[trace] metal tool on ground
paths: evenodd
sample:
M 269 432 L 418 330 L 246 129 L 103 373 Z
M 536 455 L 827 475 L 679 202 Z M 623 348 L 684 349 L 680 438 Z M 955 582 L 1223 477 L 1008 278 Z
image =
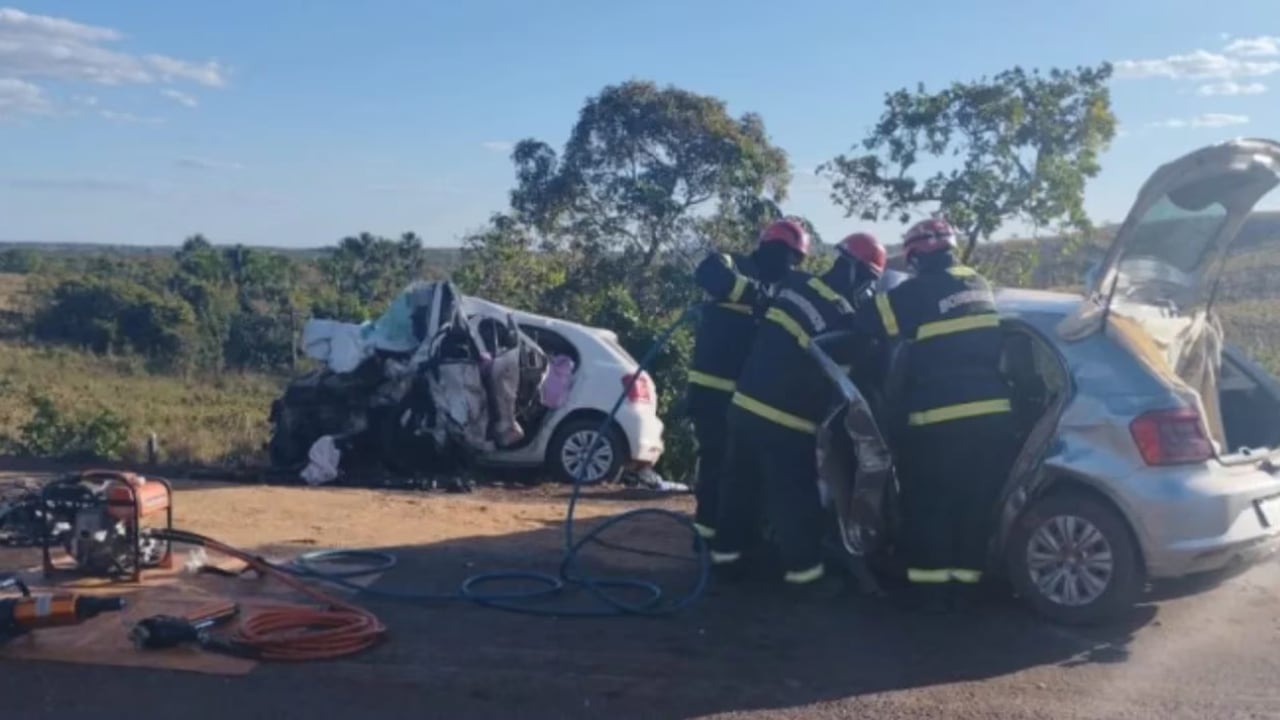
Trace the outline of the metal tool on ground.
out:
M 103 597 L 89 596 L 66 592 L 32 594 L 25 584 L 15 576 L 0 580 L 0 590 L 11 588 L 17 589 L 20 593 L 19 597 L 0 598 L 0 642 L 43 628 L 61 627 L 77 625 L 102 613 L 120 611 L 126 606 L 123 597 Z
M 183 616 L 159 615 L 144 618 L 136 623 L 129 633 L 130 640 L 140 649 L 150 650 L 171 648 L 186 643 L 199 643 L 206 646 L 212 640 L 211 629 L 227 622 L 238 615 L 240 609 L 238 603 L 226 602 L 203 608 Z
M 173 510 L 173 492 L 170 483 L 162 478 L 142 476 L 134 473 L 109 470 L 90 470 L 49 483 L 41 492 L 39 505 L 43 567 L 46 578 L 58 571 L 53 558 L 53 548 L 59 544 L 75 564 L 74 570 L 80 573 L 129 579 L 139 583 L 146 568 L 172 568 L 172 543 L 159 541 L 144 524 L 145 520 L 162 517 L 164 528 L 172 528 Z

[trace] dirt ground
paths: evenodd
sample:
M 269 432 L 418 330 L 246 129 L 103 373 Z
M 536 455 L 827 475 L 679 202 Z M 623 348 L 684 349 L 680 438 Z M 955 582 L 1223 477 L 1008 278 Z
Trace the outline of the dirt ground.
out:
M 297 665 L 260 665 L 247 676 L 230 678 L 181 672 L 6 660 L 0 649 L 0 697 L 16 718 L 93 718 L 181 716 L 185 718 L 328 718 L 807 717 L 1280 717 L 1275 644 L 1280 635 L 1280 566 L 1271 561 L 1218 587 L 1190 586 L 1160 591 L 1116 627 L 1074 631 L 1045 625 L 1002 596 L 966 616 L 941 618 L 906 615 L 875 600 L 856 598 L 800 605 L 766 587 L 712 588 L 696 606 L 667 618 L 560 619 L 502 612 L 466 602 L 410 604 L 374 599 L 362 601 L 389 626 L 388 640 L 371 651 L 342 661 Z M 387 549 L 400 563 L 376 582 L 378 589 L 450 592 L 476 573 L 510 568 L 555 572 L 561 552 L 564 488 L 482 489 L 472 495 L 183 483 L 178 496 L 178 525 L 242 546 L 280 554 L 335 547 Z M 583 562 L 597 573 L 644 577 L 661 585 L 670 597 L 687 593 L 694 575 L 691 562 L 591 550 Z M 688 531 L 660 515 L 646 515 L 609 532 L 608 540 L 677 554 L 689 551 Z M 648 506 L 687 512 L 689 498 L 604 490 L 589 493 L 578 509 L 585 527 L 609 515 Z M 571 589 L 551 602 L 558 608 L 599 607 L 585 591 Z M 29 551 L 0 550 L 0 568 L 20 566 L 31 559 Z

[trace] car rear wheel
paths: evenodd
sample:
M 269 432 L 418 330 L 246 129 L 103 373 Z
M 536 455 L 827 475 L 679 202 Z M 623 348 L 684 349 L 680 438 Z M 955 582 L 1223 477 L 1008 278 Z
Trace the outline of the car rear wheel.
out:
M 1110 621 L 1133 606 L 1143 585 L 1136 547 L 1125 521 L 1114 509 L 1099 500 L 1082 493 L 1051 494 L 1037 502 L 1019 518 L 1007 545 L 1007 561 L 1014 590 L 1042 616 L 1063 624 L 1086 625 Z
M 621 474 L 627 455 L 626 445 L 618 431 L 613 428 L 608 428 L 602 441 L 598 443 L 592 456 L 588 459 L 587 454 L 596 438 L 600 423 L 599 419 L 583 418 L 566 422 L 558 428 L 548 448 L 547 461 L 550 469 L 561 482 L 574 483 L 586 462 L 587 468 L 581 482 L 588 484 L 616 480 Z

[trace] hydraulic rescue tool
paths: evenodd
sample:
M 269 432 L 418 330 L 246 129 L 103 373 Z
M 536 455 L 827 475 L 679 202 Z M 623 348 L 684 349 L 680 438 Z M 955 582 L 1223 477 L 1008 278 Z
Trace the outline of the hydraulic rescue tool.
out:
M 174 647 L 184 643 L 199 643 L 206 646 L 213 640 L 208 631 L 215 626 L 229 621 L 239 613 L 239 606 L 231 602 L 224 602 L 192 612 L 182 616 L 158 615 L 145 618 L 135 624 L 128 635 L 138 649 L 162 649 Z
M 65 592 L 31 594 L 28 588 L 16 577 L 0 578 L 0 590 L 14 588 L 22 594 L 18 597 L 0 598 L 0 642 L 39 629 L 77 625 L 104 612 L 121 611 L 126 604 L 122 597 L 94 597 Z

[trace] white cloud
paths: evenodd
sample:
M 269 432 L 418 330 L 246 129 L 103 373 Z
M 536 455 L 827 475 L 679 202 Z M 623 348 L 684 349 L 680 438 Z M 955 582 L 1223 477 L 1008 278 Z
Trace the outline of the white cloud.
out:
M 83 95 L 77 95 L 70 98 L 76 103 L 90 107 L 98 106 L 100 100 L 95 96 L 89 95 L 87 96 Z
M 171 88 L 166 88 L 159 91 L 163 96 L 179 104 L 189 108 L 194 108 L 198 106 L 198 99 L 191 95 Z
M 52 80 L 108 86 L 164 83 L 182 81 L 210 87 L 223 87 L 227 81 L 226 70 L 217 61 L 194 62 L 157 54 L 138 55 L 113 49 L 110 44 L 122 39 L 123 35 L 115 29 L 85 24 L 62 18 L 31 14 L 14 8 L 0 7 L 0 77 L 24 82 L 28 85 L 35 81 Z
M 1280 36 L 1259 36 L 1250 38 L 1239 38 L 1230 43 L 1225 49 L 1226 53 L 1249 57 L 1280 56 Z
M 110 121 L 127 124 L 144 124 L 155 125 L 162 124 L 166 122 L 165 118 L 159 117 L 155 117 L 141 116 L 126 112 L 115 111 L 107 109 L 99 110 L 99 115 L 103 118 Z
M 1148 124 L 1148 127 L 1172 129 L 1187 128 L 1218 128 L 1248 124 L 1250 120 L 1249 116 L 1220 113 L 1206 113 L 1187 119 L 1173 118 Z
M 514 143 L 510 141 L 498 140 L 492 140 L 481 143 L 481 146 L 485 149 L 494 152 L 504 153 L 509 152 L 514 148 Z
M 1259 82 L 1252 82 L 1243 84 L 1228 80 L 1219 82 L 1202 85 L 1198 88 L 1198 94 L 1204 96 L 1222 96 L 1255 95 L 1264 94 L 1267 90 L 1267 86 Z
M 1159 77 L 1175 79 L 1212 79 L 1227 80 L 1235 78 L 1260 77 L 1267 76 L 1280 71 L 1280 62 L 1272 61 L 1247 60 L 1202 50 L 1196 50 L 1188 54 L 1174 55 L 1159 59 L 1121 60 L 1114 64 L 1116 77 L 1136 79 Z
M 0 78 L 0 118 L 28 114 L 40 114 L 50 111 L 50 103 L 42 90 L 36 85 L 14 78 Z
M 238 163 L 219 161 L 204 158 L 187 156 L 176 159 L 175 164 L 188 169 L 203 170 L 236 170 L 243 169 L 242 165 Z

